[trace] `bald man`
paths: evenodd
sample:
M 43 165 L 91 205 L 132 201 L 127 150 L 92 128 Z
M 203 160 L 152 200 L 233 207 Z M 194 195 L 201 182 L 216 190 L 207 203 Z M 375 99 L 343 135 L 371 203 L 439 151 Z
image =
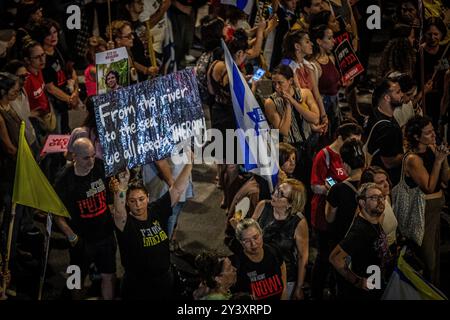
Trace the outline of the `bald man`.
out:
M 101 275 L 102 284 L 101 286 L 103 299 L 109 300 L 114 298 L 114 277 L 116 269 L 115 256 L 117 246 L 114 235 L 114 226 L 108 203 L 112 203 L 110 199 L 109 185 L 105 177 L 103 162 L 95 157 L 95 149 L 91 141 L 86 138 L 78 138 L 73 145 L 73 164 L 66 166 L 56 181 L 55 190 L 69 211 L 71 216 L 70 220 L 60 217 L 55 218 L 57 224 L 67 238 L 71 246 L 69 250 L 70 256 L 70 265 L 79 265 L 82 275 L 82 284 L 90 266 L 93 262 Z M 81 292 L 74 289 L 72 298 L 80 298 Z

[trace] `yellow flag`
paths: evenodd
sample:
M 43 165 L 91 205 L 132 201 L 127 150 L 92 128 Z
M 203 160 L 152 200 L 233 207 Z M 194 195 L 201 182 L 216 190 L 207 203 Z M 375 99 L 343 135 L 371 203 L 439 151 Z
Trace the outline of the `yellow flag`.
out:
M 25 123 L 22 122 L 20 130 L 18 151 L 17 152 L 17 160 L 15 176 L 12 202 L 41 210 L 45 212 L 49 212 L 55 215 L 71 218 L 68 211 L 45 176 L 36 162 L 29 147 L 25 138 Z

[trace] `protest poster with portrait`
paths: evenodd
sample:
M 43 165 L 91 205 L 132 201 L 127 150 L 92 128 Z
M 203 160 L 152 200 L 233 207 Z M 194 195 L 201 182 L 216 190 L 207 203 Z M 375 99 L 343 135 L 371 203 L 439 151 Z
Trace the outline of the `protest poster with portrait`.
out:
M 336 58 L 337 64 L 340 70 L 343 82 L 347 82 L 362 73 L 364 69 L 350 43 L 346 38 L 337 46 L 334 52 Z
M 129 63 L 127 50 L 124 46 L 116 49 L 108 50 L 103 52 L 97 53 L 95 57 L 96 61 L 97 89 L 97 94 L 103 94 L 129 85 Z
M 206 125 L 194 70 L 189 68 L 185 70 L 161 77 L 136 84 L 93 97 L 95 109 L 98 132 L 103 151 L 105 171 L 107 176 L 112 176 L 126 167 L 130 168 L 163 159 L 171 156 L 173 149 L 182 142 L 193 138 L 202 139 L 205 133 Z

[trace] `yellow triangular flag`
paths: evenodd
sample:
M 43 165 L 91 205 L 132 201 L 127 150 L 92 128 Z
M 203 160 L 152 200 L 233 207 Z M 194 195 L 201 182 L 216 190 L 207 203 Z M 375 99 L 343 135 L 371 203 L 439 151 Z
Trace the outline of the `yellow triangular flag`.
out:
M 20 130 L 18 151 L 17 152 L 17 160 L 15 176 L 12 202 L 41 210 L 45 212 L 49 212 L 55 215 L 71 218 L 68 211 L 45 176 L 36 162 L 28 145 L 25 136 L 25 123 L 22 122 Z

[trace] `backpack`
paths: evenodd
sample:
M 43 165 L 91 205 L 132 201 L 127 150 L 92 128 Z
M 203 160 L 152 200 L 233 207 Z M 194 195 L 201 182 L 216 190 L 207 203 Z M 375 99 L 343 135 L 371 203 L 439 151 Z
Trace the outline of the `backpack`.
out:
M 208 89 L 208 85 L 207 74 L 209 68 L 214 59 L 213 58 L 213 53 L 206 53 L 201 56 L 198 60 L 196 66 L 196 75 L 200 96 L 202 103 L 207 105 L 211 105 L 213 100 L 213 96 L 209 93 Z
M 366 142 L 363 147 L 363 151 L 365 155 L 366 161 L 366 167 L 370 166 L 371 163 L 373 158 L 379 151 L 379 149 L 376 150 L 371 154 L 368 149 L 369 147 L 370 139 L 375 127 L 379 124 L 383 122 L 390 122 L 389 120 L 383 119 L 384 120 L 380 120 L 373 125 L 371 129 L 368 137 Z

